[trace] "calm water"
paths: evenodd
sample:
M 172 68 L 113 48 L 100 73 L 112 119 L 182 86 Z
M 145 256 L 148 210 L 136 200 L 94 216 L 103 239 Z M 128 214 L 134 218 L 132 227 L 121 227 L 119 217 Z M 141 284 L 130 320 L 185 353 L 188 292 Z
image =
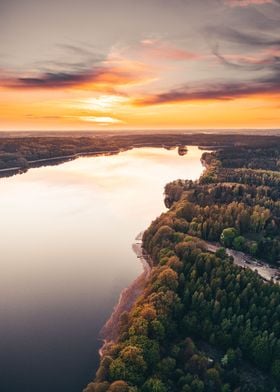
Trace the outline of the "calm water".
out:
M 0 238 L 1 260 L 0 289 L 0 392 L 80 392 L 92 376 L 98 361 L 97 351 L 101 343 L 98 337 L 99 330 L 109 316 L 120 293 L 141 271 L 141 266 L 133 252 L 131 246 L 137 234 L 148 226 L 151 221 L 164 210 L 162 193 L 165 183 L 178 178 L 197 179 L 203 170 L 200 161 L 201 152 L 195 147 L 190 147 L 187 155 L 179 156 L 176 150 L 148 148 L 135 149 L 118 155 L 83 158 L 56 166 L 34 169 L 25 174 L 0 180 Z

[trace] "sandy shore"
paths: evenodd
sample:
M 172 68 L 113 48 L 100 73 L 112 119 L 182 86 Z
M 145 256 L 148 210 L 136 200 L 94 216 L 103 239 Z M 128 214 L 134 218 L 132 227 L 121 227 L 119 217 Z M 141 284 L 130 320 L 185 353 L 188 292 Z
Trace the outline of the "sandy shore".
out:
M 102 357 L 108 345 L 116 341 L 118 337 L 118 327 L 119 321 L 121 314 L 125 311 L 129 311 L 132 307 L 135 301 L 143 290 L 146 282 L 150 275 L 151 269 L 151 264 L 149 260 L 147 255 L 144 254 L 142 246 L 142 239 L 143 233 L 139 233 L 135 239 L 136 242 L 132 245 L 132 248 L 135 253 L 137 257 L 141 261 L 143 268 L 143 272 L 134 280 L 130 286 L 122 290 L 118 302 L 114 308 L 112 313 L 110 317 L 106 323 L 101 330 L 101 335 L 103 339 L 103 344 L 99 351 L 100 356 Z

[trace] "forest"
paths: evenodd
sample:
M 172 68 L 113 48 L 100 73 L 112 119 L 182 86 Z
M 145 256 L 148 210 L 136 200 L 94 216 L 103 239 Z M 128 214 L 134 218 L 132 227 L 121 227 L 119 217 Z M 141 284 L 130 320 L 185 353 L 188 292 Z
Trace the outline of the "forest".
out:
M 264 281 L 256 272 L 236 266 L 225 248 L 234 248 L 274 264 L 280 260 L 280 206 L 279 202 L 280 182 L 280 143 L 260 148 L 256 146 L 234 146 L 218 149 L 213 152 L 204 152 L 202 156 L 206 169 L 198 181 L 177 180 L 165 186 L 165 202 L 169 209 L 154 221 L 143 235 L 143 248 L 153 269 L 141 295 L 129 311 L 121 315 L 118 327 L 118 339 L 107 345 L 94 379 L 83 392 L 170 392 L 201 392 L 205 391 L 238 392 L 277 392 L 280 386 L 280 288 L 278 284 Z M 215 254 L 205 248 L 205 240 L 221 243 Z
M 190 181 L 176 181 L 166 186 L 166 203 L 169 207 L 177 200 L 177 218 L 184 220 L 185 232 L 209 241 L 220 241 L 223 246 L 245 252 L 251 255 L 275 264 L 280 260 L 280 148 L 276 147 L 264 149 L 234 148 L 220 150 L 214 153 L 204 153 L 202 158 L 208 168 L 201 177 L 199 183 L 194 183 Z
M 187 144 L 198 145 L 205 147 L 210 146 L 214 148 L 226 145 L 232 145 L 238 143 L 244 144 L 249 143 L 258 146 L 265 142 L 272 146 L 280 139 L 276 136 L 267 137 L 260 135 L 256 137 L 251 135 L 232 135 L 194 134 L 125 134 L 96 134 L 73 132 L 69 132 L 62 136 L 60 132 L 39 132 L 25 136 L 19 136 L 18 133 L 8 132 L 0 136 L 0 169 L 4 174 L 6 169 L 10 169 L 14 168 L 22 170 L 26 170 L 31 167 L 50 164 L 53 159 L 61 158 L 61 162 L 65 159 L 74 159 L 81 155 L 88 155 L 101 153 L 105 152 L 110 153 L 115 153 L 135 147 L 142 147 L 146 146 L 155 147 L 173 147 Z M 49 160 L 51 161 L 42 163 L 34 161 L 43 160 Z

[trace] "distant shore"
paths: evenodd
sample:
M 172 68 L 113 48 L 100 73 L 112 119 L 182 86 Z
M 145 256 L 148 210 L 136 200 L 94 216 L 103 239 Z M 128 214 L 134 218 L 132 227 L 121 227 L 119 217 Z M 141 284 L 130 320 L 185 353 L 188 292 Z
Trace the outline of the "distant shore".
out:
M 179 148 L 186 153 L 188 146 L 197 146 L 203 150 L 208 149 L 212 150 L 237 146 L 251 145 L 252 146 L 272 146 L 279 143 L 280 138 L 276 135 L 229 134 L 201 133 L 175 133 L 111 134 L 97 134 L 89 136 L 81 136 L 81 134 L 77 134 L 70 136 L 64 133 L 50 136 L 50 134 L 28 134 L 28 136 L 24 133 L 20 136 L 16 134 L 3 133 L 0 138 L 0 176 L 9 176 L 25 172 L 30 168 L 62 163 L 65 161 L 72 160 L 82 156 L 94 156 L 102 154 L 116 154 L 122 151 L 126 151 L 130 149 L 144 147 Z
M 136 148 L 143 148 L 147 147 L 156 148 L 165 148 L 176 147 L 180 148 L 180 146 L 176 144 L 171 146 L 169 145 L 150 143 L 138 143 L 132 145 L 128 147 L 122 147 L 115 149 L 100 150 L 96 151 L 82 152 L 78 152 L 74 154 L 52 157 L 26 161 L 26 165 L 24 166 L 9 167 L 0 169 L 0 176 L 4 177 L 8 174 L 12 172 L 12 175 L 17 174 L 21 174 L 26 172 L 30 169 L 55 164 L 59 164 L 73 160 L 82 157 L 93 157 L 103 155 L 113 155 Z

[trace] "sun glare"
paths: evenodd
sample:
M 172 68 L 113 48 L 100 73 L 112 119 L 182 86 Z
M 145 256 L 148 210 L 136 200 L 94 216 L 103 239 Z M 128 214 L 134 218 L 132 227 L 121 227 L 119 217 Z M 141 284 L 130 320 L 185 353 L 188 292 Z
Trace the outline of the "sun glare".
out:
M 79 107 L 83 109 L 104 112 L 110 111 L 120 104 L 128 100 L 124 97 L 119 96 L 115 95 L 103 95 L 99 97 L 97 97 L 87 98 L 80 102 Z
M 87 122 L 93 122 L 97 123 L 101 125 L 107 125 L 123 123 L 123 121 L 109 116 L 100 116 L 102 117 L 94 116 L 84 116 L 80 117 L 81 120 Z

